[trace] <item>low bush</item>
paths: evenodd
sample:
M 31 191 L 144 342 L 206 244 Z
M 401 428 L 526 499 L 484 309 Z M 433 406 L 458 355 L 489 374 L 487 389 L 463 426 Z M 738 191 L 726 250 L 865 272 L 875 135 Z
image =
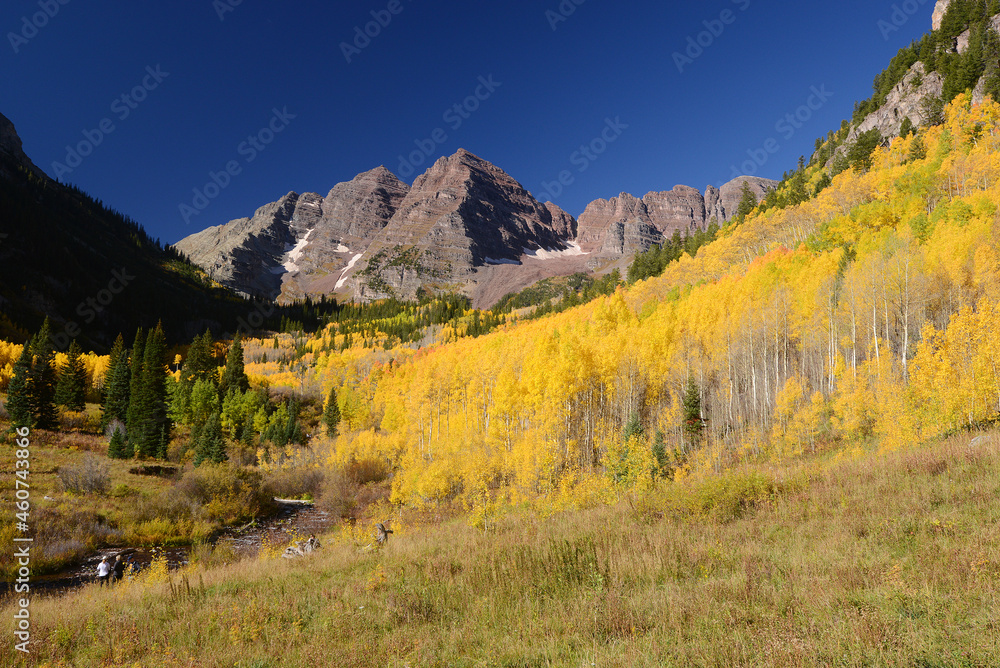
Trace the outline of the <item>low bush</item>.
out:
M 273 507 L 273 501 L 263 488 L 261 472 L 240 467 L 227 463 L 221 464 L 205 464 L 195 469 L 188 470 L 177 484 L 174 490 L 177 495 L 185 498 L 202 509 L 202 514 L 208 519 L 229 524 L 248 521 L 262 514 L 267 514 Z
M 308 498 L 315 499 L 319 497 L 324 483 L 324 472 L 317 468 L 296 468 L 285 470 L 279 470 L 268 474 L 264 481 L 264 487 L 267 493 L 274 497 L 294 499 Z
M 103 494 L 108 491 L 110 484 L 110 476 L 107 464 L 102 464 L 95 456 L 87 455 L 80 464 L 60 467 L 57 473 L 59 479 L 65 491 L 74 494 Z

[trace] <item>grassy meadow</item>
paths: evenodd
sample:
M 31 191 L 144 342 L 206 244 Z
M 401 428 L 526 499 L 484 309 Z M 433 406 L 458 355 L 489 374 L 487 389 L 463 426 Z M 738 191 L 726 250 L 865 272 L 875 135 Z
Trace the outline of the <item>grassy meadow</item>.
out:
M 296 561 L 281 559 L 277 545 L 257 559 L 211 568 L 196 565 L 181 573 L 152 569 L 140 580 L 110 591 L 92 586 L 62 597 L 34 597 L 31 603 L 32 637 L 30 657 L 4 651 L 0 663 L 8 665 L 278 668 L 284 666 L 1000 666 L 998 584 L 1000 580 L 1000 434 L 991 433 L 971 446 L 968 434 L 895 453 L 820 454 L 777 468 L 754 464 L 717 476 L 662 483 L 651 492 L 623 497 L 617 504 L 545 516 L 512 507 L 482 531 L 459 512 L 398 510 L 391 539 L 384 549 L 368 549 L 372 518 L 321 537 L 324 549 Z M 2 614 L 5 635 L 12 635 L 12 610 L 9 600 Z

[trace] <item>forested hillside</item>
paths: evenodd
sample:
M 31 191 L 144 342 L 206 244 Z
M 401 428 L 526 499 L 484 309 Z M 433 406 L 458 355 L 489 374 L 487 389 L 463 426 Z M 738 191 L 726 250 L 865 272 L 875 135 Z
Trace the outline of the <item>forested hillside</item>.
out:
M 582 503 L 618 489 L 647 486 L 656 478 L 720 471 L 746 458 L 786 459 L 806 451 L 835 450 L 847 456 L 857 447 L 896 448 L 946 432 L 994 421 L 1000 408 L 997 212 L 1000 201 L 1000 106 L 989 100 L 975 107 L 964 93 L 945 109 L 946 122 L 874 150 L 869 160 L 835 176 L 830 184 L 799 205 L 755 211 L 692 257 L 686 254 L 659 276 L 574 309 L 485 336 L 421 350 L 398 348 L 373 356 L 337 351 L 344 343 L 332 327 L 316 342 L 315 376 L 324 391 L 336 387 L 346 427 L 331 446 L 332 460 L 387 459 L 395 469 L 393 500 L 414 505 L 457 497 L 483 510 L 508 502 Z M 808 193 L 830 177 L 821 166 L 800 169 Z

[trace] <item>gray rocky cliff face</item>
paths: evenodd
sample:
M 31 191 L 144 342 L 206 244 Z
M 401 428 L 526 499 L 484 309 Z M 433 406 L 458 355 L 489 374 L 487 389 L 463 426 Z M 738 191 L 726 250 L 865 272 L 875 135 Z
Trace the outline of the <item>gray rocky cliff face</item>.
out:
M 290 193 L 280 200 L 262 207 L 251 217 L 235 220 L 227 224 L 210 228 L 181 240 L 175 246 L 222 284 L 241 293 L 285 300 L 335 291 L 339 277 L 355 254 L 363 252 L 377 232 L 385 227 L 410 188 L 381 167 L 359 175 L 352 181 L 336 185 L 325 198 L 315 193 Z
M 877 128 L 883 137 L 894 137 L 899 135 L 904 119 L 908 118 L 915 127 L 927 123 L 925 101 L 940 97 L 943 90 L 943 79 L 938 72 L 926 73 L 923 62 L 917 62 L 904 77 L 889 93 L 882 107 L 870 114 L 848 134 L 845 146 L 853 143 L 861 133 Z
M 420 288 L 475 292 L 476 284 L 493 276 L 479 270 L 499 264 L 520 264 L 522 256 L 551 251 L 568 251 L 577 231 L 576 219 L 552 203 L 541 204 L 503 170 L 461 149 L 455 155 L 440 159 L 409 187 L 382 166 L 334 187 L 325 198 L 315 193 L 291 194 L 258 210 L 254 216 L 202 231 L 178 242 L 175 246 L 221 283 L 242 293 L 278 298 L 282 301 L 324 294 L 370 299 L 390 295 L 412 299 Z
M 759 201 L 770 190 L 776 187 L 777 181 L 756 177 L 739 177 L 719 188 L 709 186 L 704 195 L 694 188 L 680 185 L 669 191 L 648 193 L 641 200 L 627 193 L 623 193 L 609 200 L 600 199 L 590 203 L 579 219 L 577 242 L 583 251 L 594 255 L 589 263 L 592 267 L 603 261 L 615 259 L 643 251 L 678 232 L 683 236 L 698 230 L 704 230 L 714 221 L 720 225 L 734 216 L 742 194 L 742 183 L 747 182 Z
M 291 224 L 301 197 L 293 192 L 277 201 L 260 207 L 252 217 L 234 220 L 225 225 L 207 228 L 178 242 L 175 247 L 190 257 L 193 262 L 204 269 L 216 281 L 242 294 L 275 297 L 281 290 L 281 277 L 274 269 L 279 266 L 288 246 L 295 242 Z

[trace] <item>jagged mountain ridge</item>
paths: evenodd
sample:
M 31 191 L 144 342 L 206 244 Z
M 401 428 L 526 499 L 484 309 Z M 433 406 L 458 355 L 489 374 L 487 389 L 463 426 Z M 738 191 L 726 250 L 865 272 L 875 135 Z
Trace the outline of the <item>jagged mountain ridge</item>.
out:
M 593 255 L 592 265 L 596 266 L 603 260 L 612 260 L 643 251 L 678 232 L 683 235 L 705 229 L 714 221 L 720 225 L 734 216 L 742 194 L 742 184 L 746 183 L 758 200 L 777 185 L 776 181 L 759 177 L 744 176 L 733 180 L 719 188 L 708 186 L 704 195 L 696 189 L 681 184 L 668 191 L 647 193 L 641 200 L 625 192 L 609 200 L 600 199 L 590 203 L 580 217 L 577 242 L 583 251 Z
M 551 202 L 542 203 L 502 169 L 461 148 L 454 155 L 440 158 L 409 187 L 382 166 L 335 186 L 325 198 L 315 193 L 292 193 L 259 209 L 253 216 L 210 228 L 179 241 L 175 246 L 218 281 L 241 293 L 287 300 L 330 294 L 364 300 L 390 296 L 413 299 L 421 289 L 465 293 L 479 306 L 489 306 L 507 292 L 518 290 L 543 278 L 600 269 L 662 241 L 676 230 L 687 233 L 730 218 L 739 200 L 743 180 L 748 182 L 758 198 L 777 182 L 744 176 L 719 189 L 709 186 L 704 194 L 683 185 L 666 192 L 648 193 L 641 201 L 626 193 L 610 200 L 596 200 L 578 220 Z
M 275 298 L 282 296 L 293 298 L 316 292 L 335 292 L 339 276 L 329 285 L 321 279 L 343 272 L 356 254 L 350 249 L 365 248 L 388 223 L 410 189 L 382 166 L 359 175 L 349 182 L 338 184 L 324 197 L 314 193 L 289 193 L 279 200 L 261 207 L 251 217 L 234 220 L 227 224 L 208 228 L 178 242 L 175 247 L 208 272 L 212 278 L 240 293 Z M 314 286 L 313 279 L 321 282 Z

